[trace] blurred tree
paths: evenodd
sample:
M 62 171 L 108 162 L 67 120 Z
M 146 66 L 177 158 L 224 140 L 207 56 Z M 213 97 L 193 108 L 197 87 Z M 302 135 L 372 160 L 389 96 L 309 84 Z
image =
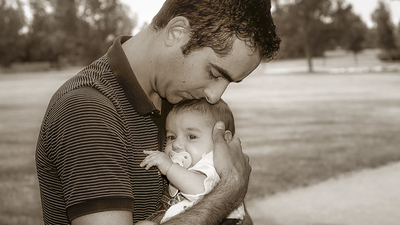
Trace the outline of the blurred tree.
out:
M 66 0 L 62 1 L 52 0 L 30 0 L 33 17 L 29 34 L 28 59 L 32 61 L 51 61 L 52 65 L 58 67 L 62 64 L 66 63 L 71 64 L 86 64 L 91 62 L 105 53 L 113 40 L 119 35 L 124 34 L 131 34 L 132 30 L 136 24 L 134 19 L 129 17 L 129 7 L 122 6 L 118 0 Z
M 365 47 L 368 48 L 377 48 L 377 29 L 373 27 L 371 29 L 370 27 L 367 31 L 365 42 Z
M 77 17 L 77 5 L 75 0 L 64 0 L 62 1 L 52 0 L 48 3 L 50 3 L 53 9 L 53 13 L 54 21 L 57 27 L 55 28 L 54 33 L 57 38 L 55 41 L 57 41 L 56 45 L 57 51 L 61 53 L 60 56 L 61 58 L 58 59 L 58 63 L 64 63 L 60 60 L 70 63 L 75 64 L 75 60 L 80 59 L 77 56 L 77 43 L 80 37 L 79 33 L 80 33 L 79 25 L 80 21 Z
M 23 37 L 22 30 L 25 25 L 25 18 L 24 14 L 20 0 L 0 0 L 0 65 L 4 67 L 11 67 L 12 62 L 16 61 L 20 58 L 23 51 Z
M 368 30 L 366 25 L 365 24 L 360 18 L 361 17 L 357 16 L 353 18 L 352 17 L 351 26 L 348 33 L 344 36 L 345 43 L 344 48 L 349 51 L 353 52 L 354 56 L 355 62 L 358 63 L 358 53 L 359 53 L 365 48 L 364 43 L 366 39 L 367 30 Z
M 397 26 L 397 30 L 396 28 L 397 32 L 396 33 L 397 47 L 400 47 L 400 20 Z
M 276 8 L 273 14 L 274 20 L 276 24 L 278 32 L 282 40 L 280 57 L 306 57 L 307 59 L 309 72 L 313 72 L 312 57 L 316 55 L 322 55 L 325 50 L 330 47 L 331 32 L 329 23 L 331 11 L 331 0 L 299 0 L 287 1 L 282 5 L 282 1 L 274 0 Z
M 346 6 L 345 7 L 344 0 L 337 0 L 337 9 L 333 12 L 332 17 L 332 25 L 334 32 L 334 38 L 337 46 L 339 46 L 344 49 L 353 52 L 355 61 L 357 64 L 357 54 L 362 51 L 365 47 L 364 42 L 365 42 L 368 29 L 366 25 L 359 16 L 353 13 L 352 7 L 351 3 Z
M 316 35 L 315 28 L 319 27 L 323 27 L 324 21 L 328 16 L 330 11 L 331 4 L 331 0 L 296 0 L 296 6 L 292 12 L 296 15 L 299 20 L 300 26 L 299 25 L 301 35 L 304 39 L 304 49 L 306 57 L 307 57 L 309 72 L 313 72 L 312 59 L 312 43 L 317 40 L 322 40 L 320 39 L 313 38 L 317 36 Z
M 378 6 L 378 8 L 373 12 L 372 17 L 372 18 L 376 25 L 377 33 L 377 41 L 378 47 L 379 47 L 385 51 L 389 51 L 397 48 L 394 33 L 394 26 L 391 21 L 391 18 L 390 13 L 387 7 L 384 2 L 380 0 Z
M 86 46 L 81 53 L 87 64 L 105 53 L 108 48 L 116 37 L 122 34 L 131 34 L 133 29 L 136 25 L 136 19 L 129 17 L 130 11 L 129 7 L 121 4 L 116 0 L 78 0 L 78 6 L 79 10 L 78 17 L 84 23 L 80 25 L 85 29 L 81 29 L 81 35 L 79 43 L 80 46 Z
M 53 10 L 50 6 L 48 0 L 30 0 L 30 7 L 32 11 L 33 16 L 29 31 L 28 36 L 26 51 L 26 57 L 27 61 L 49 61 L 54 67 L 60 67 L 59 62 L 63 52 L 59 47 L 63 42 L 58 40 L 63 40 L 64 35 L 59 28 L 58 30 L 58 25 L 56 22 Z

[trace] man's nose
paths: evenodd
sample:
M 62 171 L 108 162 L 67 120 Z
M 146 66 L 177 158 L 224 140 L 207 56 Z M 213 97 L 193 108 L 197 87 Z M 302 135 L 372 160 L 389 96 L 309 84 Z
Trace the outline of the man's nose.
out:
M 228 81 L 222 80 L 221 82 L 215 83 L 204 89 L 204 94 L 206 99 L 210 104 L 214 104 L 218 102 L 221 98 L 229 83 Z

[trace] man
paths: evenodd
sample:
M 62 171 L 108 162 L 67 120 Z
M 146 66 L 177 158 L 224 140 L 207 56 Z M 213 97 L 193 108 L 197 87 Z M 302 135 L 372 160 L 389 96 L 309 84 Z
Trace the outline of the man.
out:
M 164 178 L 154 169 L 146 171 L 139 164 L 145 157 L 144 150 L 162 150 L 165 139 L 165 117 L 171 107 L 170 103 L 175 104 L 185 99 L 206 98 L 209 103 L 217 103 L 230 82 L 241 82 L 263 61 L 270 61 L 280 46 L 271 16 L 269 0 L 203 0 L 199 1 L 183 0 L 167 0 L 150 25 L 133 37 L 118 37 L 107 54 L 84 69 L 64 84 L 54 95 L 49 104 L 40 132 L 36 155 L 37 166 L 45 224 L 131 224 L 144 219 L 156 211 L 165 199 L 162 193 L 166 184 Z M 241 152 L 240 140 L 236 137 L 228 144 L 223 140 L 224 124 L 219 122 L 214 129 L 214 160 L 221 179 L 217 186 L 196 205 L 181 215 L 176 216 L 165 224 L 217 224 L 222 222 L 226 216 L 242 202 L 246 193 L 251 169 L 246 155 Z

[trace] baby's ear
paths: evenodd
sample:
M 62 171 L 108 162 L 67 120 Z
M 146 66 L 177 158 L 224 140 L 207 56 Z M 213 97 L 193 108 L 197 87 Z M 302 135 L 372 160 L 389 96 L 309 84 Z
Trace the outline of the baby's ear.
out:
M 231 131 L 227 130 L 225 132 L 224 138 L 227 143 L 229 143 L 232 139 L 232 135 Z

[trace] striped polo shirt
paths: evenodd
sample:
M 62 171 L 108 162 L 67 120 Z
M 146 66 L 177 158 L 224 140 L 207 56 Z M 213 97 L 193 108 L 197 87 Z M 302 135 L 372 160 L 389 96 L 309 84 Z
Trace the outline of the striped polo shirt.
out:
M 161 150 L 164 142 L 165 117 L 171 107 L 164 99 L 161 115 L 140 86 L 120 45 L 131 37 L 118 37 L 105 55 L 84 69 L 61 86 L 51 99 L 44 117 L 39 136 L 36 152 L 36 163 L 42 204 L 44 224 L 69 224 L 75 218 L 92 213 L 111 210 L 127 210 L 133 212 L 134 222 L 143 220 L 156 211 L 165 185 L 165 181 L 155 168 L 148 171 L 138 165 L 145 157 L 143 150 Z

